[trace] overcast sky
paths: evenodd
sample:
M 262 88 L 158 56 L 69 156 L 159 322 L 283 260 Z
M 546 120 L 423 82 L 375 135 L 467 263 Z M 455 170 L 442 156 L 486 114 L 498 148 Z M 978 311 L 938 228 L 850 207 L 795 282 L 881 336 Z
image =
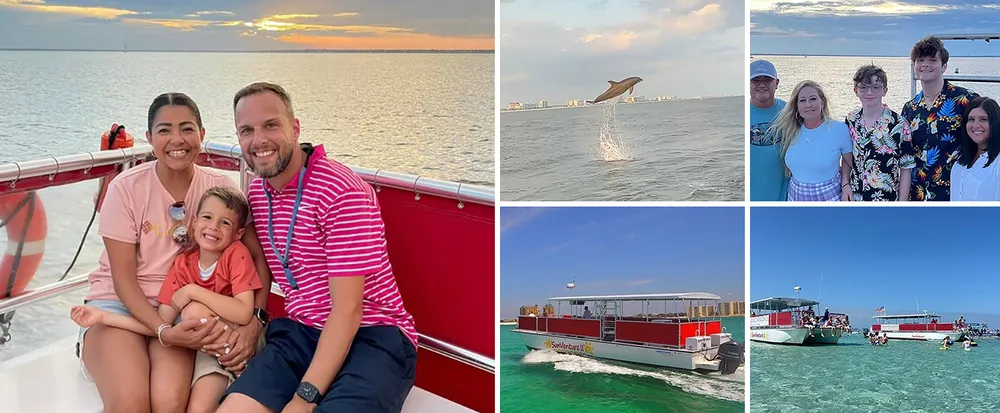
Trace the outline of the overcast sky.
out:
M 408 1 L 378 0 L 84 0 L 0 0 L 0 48 L 121 49 L 127 41 L 129 49 L 212 50 L 256 50 L 325 48 L 338 49 L 494 49 L 494 2 L 490 0 L 430 0 Z
M 751 39 L 750 50 L 752 54 L 805 54 L 908 56 L 913 44 L 929 34 L 942 34 L 995 32 L 1000 24 L 1000 6 L 993 1 L 971 0 L 750 0 Z M 970 42 L 949 41 L 945 43 L 951 55 L 1000 55 L 1000 48 L 994 43 L 988 46 L 984 41 Z
M 498 92 L 502 103 L 547 100 L 556 103 L 576 98 L 593 99 L 609 87 L 607 81 L 639 76 L 645 80 L 635 87 L 634 94 L 648 96 L 712 96 L 742 94 L 744 89 L 745 15 L 743 0 L 501 0 L 497 16 L 500 35 L 498 46 L 499 63 Z

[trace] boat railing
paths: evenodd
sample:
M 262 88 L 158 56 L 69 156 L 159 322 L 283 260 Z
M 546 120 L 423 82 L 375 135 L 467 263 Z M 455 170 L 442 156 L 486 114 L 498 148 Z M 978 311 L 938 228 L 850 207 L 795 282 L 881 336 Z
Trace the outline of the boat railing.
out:
M 125 170 L 148 159 L 152 154 L 152 147 L 148 145 L 138 145 L 132 148 L 98 151 L 35 160 L 11 162 L 0 164 L 0 195 L 43 189 L 106 177 Z M 493 189 L 484 186 L 446 181 L 379 169 L 372 169 L 347 165 L 378 191 L 384 186 L 413 192 L 418 201 L 421 194 L 437 196 L 457 201 L 456 208 L 462 208 L 466 202 L 491 206 L 495 205 Z M 0 299 L 0 342 L 8 341 L 10 324 L 13 311 L 44 300 L 82 289 L 88 285 L 88 274 L 83 274 L 39 287 L 13 296 Z M 202 146 L 203 152 L 197 163 L 202 166 L 240 172 L 239 183 L 244 192 L 253 176 L 248 168 L 238 145 L 217 142 L 205 141 Z M 495 374 L 494 360 L 486 356 L 418 332 L 418 345 L 426 350 Z M 276 285 L 272 285 L 271 294 L 283 295 Z
M 0 194 L 29 191 L 103 177 L 112 174 L 144 160 L 152 155 L 152 147 L 148 145 L 138 145 L 132 148 L 98 151 L 26 161 L 17 161 L 0 164 Z M 383 187 L 390 187 L 414 192 L 418 200 L 420 194 L 433 195 L 456 200 L 460 209 L 466 201 L 491 206 L 495 206 L 495 194 L 493 188 L 466 183 L 445 181 L 432 178 L 380 169 L 373 169 L 347 165 L 377 190 Z M 252 176 L 243 157 L 239 145 L 219 142 L 205 141 L 202 146 L 203 152 L 197 164 L 203 166 L 240 172 L 239 184 L 245 192 Z
M 84 289 L 88 286 L 88 274 L 82 274 L 57 282 L 52 283 L 23 293 L 16 296 L 0 299 L 0 314 L 11 314 L 17 310 L 39 302 Z M 427 350 L 491 373 L 495 373 L 494 361 L 493 359 L 424 334 L 418 333 L 418 346 Z M 283 294 L 277 285 L 272 285 L 271 293 L 282 296 Z
M 945 81 L 951 81 L 989 83 L 1000 83 L 1000 76 L 992 75 L 960 74 L 950 74 L 946 73 L 942 75 Z M 978 33 L 976 34 L 932 34 L 931 36 L 937 37 L 943 41 L 952 40 L 984 40 L 988 43 L 992 40 L 1000 40 L 1000 33 Z M 911 92 L 910 96 L 916 96 L 918 89 L 918 82 L 912 61 L 910 67 Z

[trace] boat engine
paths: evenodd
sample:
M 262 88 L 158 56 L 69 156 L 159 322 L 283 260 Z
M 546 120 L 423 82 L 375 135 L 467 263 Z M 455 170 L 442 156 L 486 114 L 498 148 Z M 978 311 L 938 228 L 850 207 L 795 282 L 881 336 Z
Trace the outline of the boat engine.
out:
M 727 341 L 719 346 L 717 357 L 721 358 L 720 365 L 720 370 L 723 375 L 733 374 L 742 363 L 744 354 L 744 346 L 742 342 L 738 341 Z

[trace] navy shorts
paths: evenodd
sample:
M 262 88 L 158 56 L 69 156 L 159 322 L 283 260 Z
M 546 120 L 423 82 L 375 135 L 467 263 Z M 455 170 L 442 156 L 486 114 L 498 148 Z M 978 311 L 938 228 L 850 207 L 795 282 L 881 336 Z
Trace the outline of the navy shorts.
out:
M 318 413 L 333 412 L 400 412 L 415 379 L 416 348 L 398 327 L 391 326 L 360 327 L 341 368 L 314 411 Z M 321 331 L 286 318 L 278 318 L 269 323 L 266 332 L 266 348 L 250 361 L 246 369 L 227 390 L 222 399 L 232 393 L 239 393 L 250 397 L 274 412 L 281 412 L 294 395 L 313 358 Z

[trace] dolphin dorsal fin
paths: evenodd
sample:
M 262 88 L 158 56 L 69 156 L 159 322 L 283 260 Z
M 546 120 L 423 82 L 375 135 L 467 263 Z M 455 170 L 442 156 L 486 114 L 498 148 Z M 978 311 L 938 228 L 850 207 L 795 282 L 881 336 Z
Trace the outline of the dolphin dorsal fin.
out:
M 613 86 L 619 83 L 619 82 L 612 80 L 608 80 L 608 83 Z

